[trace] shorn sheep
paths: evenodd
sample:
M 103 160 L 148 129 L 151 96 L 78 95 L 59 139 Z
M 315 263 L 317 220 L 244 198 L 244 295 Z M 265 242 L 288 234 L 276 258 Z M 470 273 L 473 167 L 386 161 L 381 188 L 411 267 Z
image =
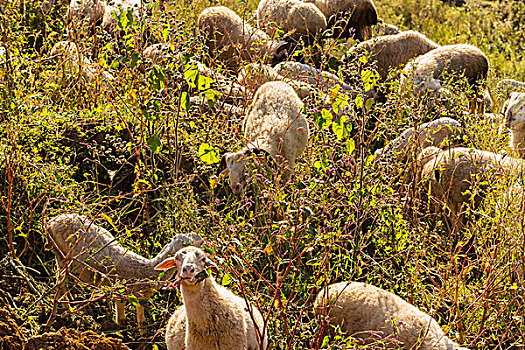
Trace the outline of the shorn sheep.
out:
M 459 77 L 464 76 L 467 80 L 469 85 L 474 91 L 472 109 L 478 103 L 477 99 L 481 97 L 481 86 L 488 75 L 489 63 L 487 57 L 482 51 L 472 45 L 464 44 L 458 44 L 439 47 L 420 56 L 407 64 L 404 69 L 409 78 L 402 76 L 400 85 L 403 90 L 409 88 L 408 81 L 410 81 L 416 89 L 432 79 L 437 80 L 438 84 L 444 78 L 452 76 Z M 442 89 L 430 89 L 440 93 Z
M 287 58 L 287 51 L 290 43 L 273 41 L 266 34 L 260 30 L 253 28 L 234 12 L 228 8 L 223 6 L 206 8 L 199 16 L 197 22 L 197 26 L 200 34 L 203 35 L 211 57 L 217 57 L 217 59 L 224 63 L 227 68 L 236 72 L 239 70 L 242 62 L 252 62 L 261 59 L 265 62 L 274 64 Z
M 119 244 L 113 235 L 103 228 L 98 226 L 86 217 L 76 214 L 61 214 L 48 221 L 45 226 L 49 244 L 54 252 L 58 266 L 57 271 L 57 281 L 59 280 L 59 295 L 64 293 L 65 283 L 63 273 L 71 273 L 84 282 L 97 285 L 114 285 L 119 281 L 124 281 L 127 291 L 140 299 L 149 299 L 157 283 L 149 283 L 148 280 L 156 280 L 161 274 L 153 268 L 172 255 L 185 245 L 202 243 L 202 238 L 197 234 L 177 234 L 154 258 L 148 259 L 128 250 Z M 115 319 L 117 324 L 122 324 L 125 319 L 125 300 L 115 300 Z M 144 308 L 140 305 L 136 305 L 137 319 L 140 326 L 145 324 Z M 176 271 L 172 270 L 166 272 L 162 278 L 164 280 L 172 276 Z
M 350 49 L 349 59 L 362 56 L 369 57 L 368 63 L 375 65 L 375 69 L 379 74 L 382 81 L 386 80 L 390 71 L 394 69 L 402 68 L 412 59 L 426 53 L 439 47 L 440 46 L 421 33 L 414 31 L 406 31 L 395 35 L 388 35 L 368 40 L 357 45 Z
M 425 148 L 432 146 L 440 148 L 454 146 L 461 142 L 463 138 L 466 134 L 461 124 L 457 121 L 447 117 L 443 117 L 430 122 L 406 129 L 400 136 L 388 143 L 386 147 L 376 150 L 375 155 L 379 158 L 384 158 L 400 160 L 406 160 L 411 154 L 415 154 L 415 158 Z
M 389 348 L 402 346 L 403 349 L 441 350 L 464 349 L 446 336 L 434 318 L 410 304 L 395 294 L 365 283 L 347 281 L 330 285 L 319 293 L 314 304 L 314 308 L 316 315 L 328 316 L 325 318 L 329 323 L 330 330 L 333 334 L 333 326 L 339 326 L 343 333 L 362 339 L 366 344 L 384 342 Z
M 475 208 L 479 206 L 489 185 L 503 176 L 510 178 L 515 175 L 520 175 L 525 169 L 525 164 L 523 160 L 471 148 L 458 147 L 442 150 L 435 147 L 427 147 L 418 155 L 417 166 L 419 170 L 417 177 L 421 190 L 430 195 L 431 203 L 437 203 L 440 208 L 444 203 L 450 210 L 449 218 L 451 222 L 450 231 L 459 231 L 463 225 L 462 221 L 464 206 L 471 202 Z
M 508 98 L 512 92 L 525 92 L 525 83 L 512 79 L 502 79 L 502 80 L 498 82 L 495 89 L 494 90 L 497 94 L 501 94 L 505 100 Z
M 109 0 L 103 18 L 102 22 L 102 26 L 106 31 L 110 32 L 116 29 L 117 25 L 117 20 L 119 16 L 127 11 L 131 10 L 133 14 L 134 18 L 140 20 L 141 16 L 142 4 L 142 0 Z
M 504 125 L 511 130 L 510 146 L 521 158 L 525 158 L 525 93 L 512 92 L 508 100 L 506 100 L 502 109 L 502 113 L 504 117 Z
M 248 146 L 237 152 L 224 154 L 221 160 L 220 168 L 225 170 L 229 174 L 230 186 L 236 194 L 244 194 L 246 165 L 250 155 L 262 152 L 267 154 L 278 164 L 282 171 L 281 181 L 285 183 L 289 181 L 294 171 L 294 167 L 297 157 L 301 155 L 306 147 L 309 136 L 309 130 L 307 121 L 303 111 L 304 105 L 291 86 L 283 82 L 268 82 L 261 86 L 256 92 L 253 102 L 249 107 L 243 123 L 244 135 Z
M 261 0 L 257 9 L 257 23 L 258 27 L 264 30 L 268 35 L 273 36 L 279 26 L 287 33 L 289 33 L 295 39 L 302 37 L 306 37 L 313 38 L 326 29 L 327 23 L 325 16 L 314 4 L 306 3 L 301 0 Z
M 216 283 L 213 277 L 208 275 L 206 268 L 215 266 L 201 249 L 191 246 L 179 250 L 174 256 L 165 260 L 154 268 L 158 270 L 171 270 L 176 267 L 180 281 L 183 303 L 169 320 L 166 332 L 166 341 L 168 350 L 201 350 L 205 349 L 214 350 L 255 350 L 267 348 L 267 334 L 264 320 L 258 309 L 226 288 Z
M 336 37 L 346 38 L 353 37 L 361 41 L 370 39 L 372 35 L 372 27 L 378 23 L 378 18 L 376 8 L 372 0 L 304 0 L 307 2 L 315 4 L 324 15 L 327 20 L 329 28 L 333 28 L 333 36 Z

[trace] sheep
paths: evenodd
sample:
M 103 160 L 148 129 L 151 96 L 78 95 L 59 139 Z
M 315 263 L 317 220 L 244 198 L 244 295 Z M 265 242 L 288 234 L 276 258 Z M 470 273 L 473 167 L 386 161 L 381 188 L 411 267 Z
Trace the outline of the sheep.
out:
M 215 57 L 217 54 L 217 59 L 224 63 L 227 69 L 237 72 L 239 70 L 241 61 L 256 61 L 261 58 L 264 62 L 276 63 L 286 58 L 287 54 L 286 50 L 289 48 L 289 43 L 273 41 L 265 33 L 260 30 L 253 28 L 229 8 L 222 6 L 208 8 L 202 11 L 197 20 L 197 26 L 200 34 L 204 36 L 206 45 L 208 46 L 210 56 Z
M 376 160 L 384 157 L 393 158 L 397 160 L 406 160 L 412 152 L 410 151 L 415 149 L 415 154 L 418 155 L 422 149 L 432 146 L 440 148 L 453 146 L 460 142 L 466 134 L 462 125 L 457 121 L 447 117 L 443 117 L 430 122 L 426 123 L 407 129 L 398 137 L 390 142 L 386 147 L 379 149 L 375 152 Z
M 328 22 L 328 27 L 333 28 L 333 33 L 334 37 L 348 38 L 353 37 L 361 41 L 370 39 L 372 35 L 372 31 L 371 27 L 378 23 L 377 11 L 372 0 L 304 0 L 307 2 L 315 4 L 325 16 Z M 343 19 L 342 27 L 337 23 L 340 19 Z M 355 35 L 351 29 L 355 29 Z
M 335 75 L 329 72 L 318 70 L 317 68 L 304 64 L 296 62 L 284 62 L 278 64 L 272 68 L 271 66 L 254 63 L 245 66 L 240 72 L 238 76 L 238 82 L 243 86 L 247 87 L 252 90 L 256 90 L 265 83 L 271 81 L 283 81 L 291 85 L 302 100 L 311 96 L 316 88 L 321 90 L 327 92 L 339 85 L 343 91 L 351 91 L 351 86 L 343 82 Z
M 101 23 L 104 17 L 106 10 L 108 6 L 106 0 L 71 0 L 70 4 L 68 8 L 67 13 L 68 22 L 73 24 L 78 27 L 77 23 L 79 20 L 86 19 L 91 26 L 94 26 Z M 54 4 L 56 0 L 50 0 L 48 5 L 45 5 L 51 8 Z
M 309 128 L 303 110 L 304 105 L 291 86 L 284 82 L 275 81 L 263 84 L 256 92 L 253 102 L 249 107 L 245 118 L 243 122 L 244 136 L 249 145 L 236 153 L 226 153 L 221 159 L 220 168 L 229 174 L 230 186 L 234 193 L 241 195 L 244 193 L 245 177 L 245 170 L 248 158 L 251 154 L 266 153 L 281 166 L 283 170 L 281 180 L 284 183 L 288 182 L 293 174 L 295 162 L 305 149 L 309 138 Z
M 525 158 L 525 93 L 512 92 L 508 100 L 506 100 L 502 109 L 502 113 L 504 117 L 504 125 L 511 130 L 510 146 L 521 158 Z
M 414 58 L 424 54 L 439 47 L 440 46 L 421 33 L 414 31 L 406 31 L 395 35 L 389 35 L 376 38 L 362 42 L 350 49 L 347 60 L 362 56 L 369 57 L 367 63 L 373 64 L 382 81 L 386 80 L 390 71 L 405 66 L 407 62 Z
M 386 23 L 382 21 L 376 25 L 375 29 L 377 34 L 380 35 L 394 35 L 399 34 L 402 32 L 400 30 L 396 25 Z
M 408 89 L 407 82 L 409 81 L 416 87 L 420 86 L 426 81 L 430 79 L 435 79 L 439 81 L 443 75 L 463 76 L 467 79 L 468 83 L 475 91 L 474 99 L 471 104 L 471 109 L 475 108 L 478 103 L 476 99 L 479 94 L 479 87 L 486 78 L 488 73 L 489 63 L 487 58 L 483 52 L 474 46 L 466 44 L 442 46 L 423 54 L 407 64 L 404 69 L 408 78 L 404 74 L 401 78 L 400 88 L 402 91 Z M 434 91 L 439 93 L 441 89 Z
M 495 91 L 506 99 L 509 97 L 511 92 L 525 92 L 525 83 L 512 79 L 502 79 L 502 80 L 498 82 L 496 86 Z
M 441 328 L 434 318 L 392 293 L 369 284 L 358 282 L 347 281 L 330 285 L 319 293 L 314 304 L 315 315 L 321 315 L 333 326 L 339 326 L 344 333 L 361 339 L 367 344 L 379 341 L 370 332 L 381 334 L 388 347 L 397 348 L 402 342 L 402 349 L 418 348 L 423 350 L 438 349 L 446 350 L 457 349 L 467 349 L 461 347 L 445 335 Z M 332 326 L 329 331 L 333 333 Z
M 190 246 L 179 250 L 176 254 L 157 265 L 154 269 L 161 270 L 170 270 L 176 267 L 180 281 L 183 304 L 173 315 L 170 319 L 166 331 L 166 341 L 168 350 L 183 349 L 190 350 L 213 349 L 230 350 L 237 349 L 254 350 L 267 348 L 267 337 L 265 321 L 259 310 L 242 298 L 233 294 L 230 290 L 216 283 L 213 277 L 208 275 L 206 268 L 216 266 L 201 249 Z M 181 337 L 184 331 L 186 336 Z
M 99 78 L 104 86 L 108 87 L 115 81 L 115 77 L 104 69 L 92 63 L 90 59 L 86 57 L 79 51 L 77 46 L 75 43 L 67 41 L 62 41 L 55 44 L 52 49 L 50 55 L 53 59 L 57 59 L 61 66 L 63 64 L 70 74 L 77 74 L 80 72 L 82 77 L 90 83 L 95 83 Z
M 257 23 L 258 27 L 264 30 L 268 35 L 273 36 L 279 26 L 287 33 L 291 33 L 291 37 L 296 40 L 301 37 L 314 38 L 326 29 L 327 23 L 325 16 L 314 4 L 306 3 L 301 0 L 261 0 L 257 9 Z
M 109 0 L 102 21 L 102 26 L 106 31 L 110 32 L 116 28 L 118 20 L 117 20 L 121 13 L 131 10 L 135 19 L 141 19 L 142 0 Z
M 141 67 L 144 71 L 151 63 L 158 64 L 164 59 L 169 61 L 172 60 L 176 62 L 175 67 L 181 67 L 180 74 L 169 74 L 170 77 L 174 76 L 183 80 L 182 84 L 187 84 L 183 75 L 185 69 L 196 69 L 200 77 L 204 76 L 213 80 L 213 82 L 210 87 L 221 93 L 221 99 L 230 103 L 239 103 L 243 104 L 246 100 L 250 99 L 254 96 L 245 90 L 244 87 L 232 81 L 219 72 L 208 67 L 202 63 L 191 59 L 188 64 L 184 64 L 184 56 L 180 53 L 174 53 L 170 52 L 170 44 L 164 43 L 151 45 L 145 48 L 142 55 L 145 60 Z
M 75 275 L 83 282 L 98 285 L 113 285 L 119 281 L 124 281 L 127 290 L 140 299 L 150 299 L 156 284 L 140 282 L 130 284 L 130 281 L 158 279 L 160 273 L 153 268 L 177 251 L 184 245 L 191 243 L 197 245 L 202 244 L 202 238 L 197 234 L 177 234 L 154 258 L 148 259 L 128 250 L 119 244 L 111 233 L 103 228 L 96 225 L 87 217 L 76 214 L 61 214 L 48 221 L 45 225 L 49 246 L 54 252 L 57 263 L 57 281 L 59 281 L 59 295 L 64 294 L 64 279 L 61 275 L 64 270 Z M 115 301 L 115 322 L 120 325 L 125 321 L 125 299 Z M 144 310 L 142 305 L 136 304 L 137 320 L 141 327 L 145 324 Z M 165 280 L 175 274 L 175 270 L 165 272 L 161 279 Z
M 483 199 L 485 190 L 492 179 L 499 178 L 504 175 L 509 177 L 522 172 L 525 168 L 525 164 L 523 160 L 500 155 L 492 152 L 483 151 L 472 148 L 455 147 L 445 150 L 441 150 L 435 147 L 427 147 L 417 156 L 417 166 L 418 170 L 417 181 L 425 192 L 430 194 L 433 201 L 446 204 L 450 211 L 448 218 L 451 220 L 452 232 L 461 230 L 464 205 L 472 201 L 474 208 L 478 207 Z

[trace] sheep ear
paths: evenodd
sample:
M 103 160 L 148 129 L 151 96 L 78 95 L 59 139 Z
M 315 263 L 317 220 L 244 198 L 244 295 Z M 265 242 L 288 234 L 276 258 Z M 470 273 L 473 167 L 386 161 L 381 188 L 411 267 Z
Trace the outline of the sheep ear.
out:
M 274 65 L 281 62 L 286 60 L 288 57 L 290 50 L 292 47 L 292 43 L 289 41 L 281 41 L 276 44 L 276 45 L 274 49 L 274 53 L 272 59 L 272 65 Z
M 162 271 L 170 269 L 176 267 L 176 261 L 175 257 L 171 257 L 164 260 L 160 263 L 154 267 L 154 270 L 162 270 Z
M 218 268 L 216 264 L 210 259 L 206 257 L 205 262 L 205 267 L 210 268 L 214 273 L 218 272 Z
M 216 176 L 219 176 L 223 174 L 223 173 L 227 173 L 225 174 L 228 175 L 228 171 L 226 161 L 226 154 L 224 154 L 221 158 L 218 170 L 217 171 Z

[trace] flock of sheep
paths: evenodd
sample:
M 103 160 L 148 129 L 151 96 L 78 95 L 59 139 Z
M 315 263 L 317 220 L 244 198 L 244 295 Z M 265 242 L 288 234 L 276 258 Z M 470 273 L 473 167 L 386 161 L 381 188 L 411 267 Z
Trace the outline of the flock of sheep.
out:
M 378 24 L 376 8 L 371 0 L 261 0 L 257 10 L 257 28 L 253 28 L 234 12 L 223 6 L 206 8 L 198 17 L 197 27 L 212 55 L 231 73 L 238 74 L 237 84 L 228 83 L 228 78 L 201 63 L 195 62 L 201 74 L 212 77 L 219 86 L 223 81 L 231 91 L 233 85 L 249 102 L 242 126 L 246 143 L 244 149 L 223 155 L 219 169 L 228 175 L 231 188 L 236 194 L 243 194 L 247 187 L 246 164 L 250 161 L 261 167 L 278 167 L 277 180 L 285 184 L 291 180 L 296 162 L 307 146 L 310 132 L 303 101 L 307 98 L 324 98 L 334 89 L 352 99 L 351 87 L 334 74 L 303 63 L 287 61 L 287 55 L 298 40 L 312 44 L 326 29 L 336 26 L 333 34 L 342 37 L 353 36 L 362 41 L 346 55 L 368 55 L 366 64 L 377 71 L 380 82 L 385 81 L 393 70 L 404 69 L 400 84 L 402 90 L 415 96 L 426 94 L 436 98 L 446 97 L 449 91 L 441 85 L 443 76 L 464 76 L 471 88 L 471 112 L 492 108 L 492 100 L 483 85 L 489 69 L 488 59 L 478 48 L 464 44 L 441 46 L 416 31 L 399 32 L 394 26 L 386 26 L 388 35 L 372 39 L 372 27 Z M 175 275 L 180 283 L 183 302 L 170 319 L 166 331 L 167 349 L 267 349 L 269 331 L 266 320 L 254 305 L 216 283 L 208 269 L 217 267 L 199 247 L 204 240 L 199 236 L 178 234 L 155 258 L 147 259 L 122 247 L 109 232 L 79 214 L 62 214 L 47 222 L 46 230 L 57 261 L 57 282 L 63 295 L 64 272 L 68 271 L 84 282 L 109 285 L 125 279 L 127 291 L 141 299 L 149 299 L 159 282 Z M 376 153 L 376 162 L 408 162 L 411 156 L 417 165 L 416 175 L 422 188 L 428 188 L 433 200 L 446 204 L 450 210 L 451 230 L 459 230 L 462 222 L 462 211 L 472 198 L 467 190 L 495 173 L 518 174 L 524 169 L 525 145 L 525 93 L 512 92 L 503 107 L 503 125 L 511 130 L 511 146 L 517 158 L 455 145 L 469 134 L 459 122 L 449 118 L 438 119 L 407 130 Z M 380 332 L 386 344 L 408 348 L 418 346 L 422 349 L 460 349 L 459 345 L 446 336 L 434 318 L 389 292 L 364 283 L 346 281 L 327 286 L 317 295 L 313 311 L 331 325 L 329 332 L 335 333 L 336 326 L 346 334 L 370 341 L 370 332 Z M 110 5 L 101 0 L 72 0 L 68 15 L 110 27 L 115 19 L 110 13 L 130 8 L 140 17 L 141 0 L 123 0 Z M 53 48 L 52 55 L 66 61 L 89 80 L 97 78 L 110 85 L 115 78 L 83 56 L 73 42 L 60 42 Z M 167 45 L 157 44 L 146 49 L 142 55 L 153 61 L 162 57 Z M 115 311 L 117 324 L 124 322 L 124 300 L 117 300 Z M 289 34 L 284 41 L 271 39 L 278 28 Z M 144 309 L 138 304 L 137 317 L 140 327 L 145 325 Z M 507 80 L 500 83 L 512 89 L 523 83 Z M 53 6 L 53 0 L 46 0 L 43 6 Z

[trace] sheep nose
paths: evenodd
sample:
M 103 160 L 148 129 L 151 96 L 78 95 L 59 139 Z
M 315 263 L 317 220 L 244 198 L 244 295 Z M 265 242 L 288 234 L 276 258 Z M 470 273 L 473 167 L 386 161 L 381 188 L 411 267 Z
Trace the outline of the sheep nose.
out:
M 194 266 L 187 266 L 187 265 L 182 267 L 182 277 L 191 277 L 193 276 L 195 271 Z

